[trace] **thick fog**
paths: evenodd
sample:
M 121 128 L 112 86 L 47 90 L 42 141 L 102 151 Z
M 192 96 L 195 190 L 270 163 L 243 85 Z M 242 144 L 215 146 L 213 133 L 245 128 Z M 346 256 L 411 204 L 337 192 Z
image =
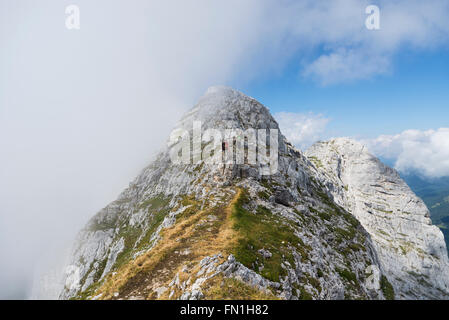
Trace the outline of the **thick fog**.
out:
M 369 77 L 370 73 L 382 72 L 394 51 L 407 41 L 416 46 L 432 46 L 442 32 L 448 31 L 446 17 L 440 13 L 445 2 L 435 1 L 436 9 L 427 6 L 423 11 L 419 1 L 404 1 L 419 21 L 437 20 L 436 26 L 423 24 L 413 27 L 420 32 L 410 33 L 409 29 L 385 28 L 395 32 L 372 35 L 364 32 L 365 8 L 369 1 L 334 1 L 330 4 L 318 4 L 314 1 L 287 1 L 231 0 L 223 1 L 53 0 L 0 0 L 0 298 L 27 298 L 39 271 L 62 261 L 64 250 L 87 220 L 116 197 L 149 161 L 157 149 L 162 147 L 172 125 L 211 84 L 226 84 L 239 87 L 261 78 L 278 74 L 294 54 L 302 50 L 304 59 L 297 62 L 299 75 L 324 84 L 335 82 L 335 69 L 331 60 L 312 54 L 313 48 L 325 45 L 336 55 L 341 55 L 338 72 L 348 78 Z M 73 4 L 80 8 L 80 30 L 66 29 L 66 7 Z M 399 5 L 390 10 L 384 22 L 394 24 L 394 13 L 402 13 Z M 352 61 L 363 61 L 369 51 L 366 71 L 362 62 L 352 66 Z M 344 49 L 348 43 L 354 47 L 349 52 Z
M 1 149 L 0 214 L 0 298 L 29 298 L 35 276 L 48 267 L 56 268 L 77 232 L 93 214 L 115 198 L 150 160 L 155 151 L 162 146 L 172 125 L 209 85 L 229 82 L 242 71 L 242 78 L 246 78 L 243 67 L 251 58 L 260 38 L 254 37 L 255 28 L 244 30 L 253 18 L 259 23 L 256 1 L 228 1 L 214 4 L 210 1 L 183 2 L 157 1 L 48 1 L 0 0 L 0 145 Z M 65 9 L 68 4 L 77 4 L 80 10 L 80 30 L 68 30 L 65 24 L 66 16 Z

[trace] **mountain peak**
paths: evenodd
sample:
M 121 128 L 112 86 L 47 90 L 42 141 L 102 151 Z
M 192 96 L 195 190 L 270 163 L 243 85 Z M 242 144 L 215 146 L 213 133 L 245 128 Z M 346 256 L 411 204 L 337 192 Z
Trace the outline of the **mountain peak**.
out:
M 178 127 L 191 127 L 192 121 L 200 121 L 204 129 L 213 128 L 217 129 L 234 128 L 246 129 L 251 128 L 256 129 L 279 129 L 279 126 L 266 107 L 253 98 L 246 95 L 230 87 L 224 86 L 213 86 L 208 88 L 204 95 L 200 98 L 197 104 L 182 117 Z
M 213 86 L 210 86 L 206 91 L 204 95 L 204 96 L 211 95 L 220 95 L 224 96 L 235 95 L 244 95 L 244 94 L 237 90 L 231 87 L 222 85 L 217 85 Z
M 237 90 L 230 87 L 221 85 L 215 86 L 210 86 L 199 100 L 198 105 L 206 105 L 209 107 L 228 105 L 230 101 L 231 102 L 236 102 L 240 100 L 243 101 L 257 101 L 252 98 Z
M 358 141 L 349 137 L 339 137 L 326 141 L 320 141 L 311 146 L 311 148 L 319 148 L 323 146 L 330 145 L 332 145 L 337 148 L 341 150 L 349 151 L 354 152 L 368 152 L 367 148 L 361 143 Z
M 134 181 L 118 198 L 95 216 L 80 234 L 66 278 L 61 298 L 102 299 L 217 299 L 224 297 L 234 299 L 276 298 L 289 299 L 345 299 L 428 298 L 448 297 L 448 258 L 441 232 L 429 223 L 426 208 L 398 177 L 382 167 L 359 143 L 345 138 L 316 144 L 304 155 L 288 144 L 280 133 L 277 152 L 272 152 L 270 139 L 270 156 L 276 155 L 275 168 L 269 161 L 268 171 L 260 171 L 260 161 L 269 155 L 257 144 L 257 164 L 249 161 L 249 152 L 237 162 L 237 155 L 221 163 L 198 161 L 174 162 L 169 155 L 173 149 L 178 156 L 177 142 L 168 146 Z M 228 87 L 216 86 L 208 89 L 206 93 L 178 124 L 184 136 L 189 136 L 195 121 L 201 122 L 201 129 L 278 129 L 278 125 L 267 108 L 254 99 Z M 186 150 L 193 150 L 192 158 L 210 151 L 211 139 L 191 146 L 189 137 Z M 234 145 L 217 134 L 217 147 L 213 153 L 219 155 Z M 241 145 L 255 146 L 239 134 Z
M 401 292 L 402 297 L 410 299 L 444 297 L 440 290 L 445 291 L 444 298 L 448 297 L 449 282 L 446 276 L 449 272 L 449 265 L 443 235 L 439 229 L 431 223 L 429 211 L 422 200 L 418 198 L 400 177 L 397 171 L 384 164 L 377 158 L 371 154 L 363 144 L 346 138 L 340 138 L 325 142 L 321 142 L 314 145 L 306 152 L 306 156 L 314 163 L 322 175 L 321 182 L 328 186 L 335 201 L 354 215 L 369 233 L 379 257 L 382 268 L 390 274 L 393 285 Z M 423 279 L 427 279 L 428 288 L 422 287 Z M 411 278 L 407 281 L 402 281 L 407 277 Z

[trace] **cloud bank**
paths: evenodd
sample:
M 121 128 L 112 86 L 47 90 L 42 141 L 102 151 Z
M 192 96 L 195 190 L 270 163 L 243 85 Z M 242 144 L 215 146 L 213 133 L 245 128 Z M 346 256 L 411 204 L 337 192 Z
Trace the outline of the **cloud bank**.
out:
M 449 3 L 443 0 L 423 1 L 416 0 L 404 1 L 399 1 L 380 0 L 375 2 L 380 8 L 380 30 L 369 30 L 364 27 L 364 22 L 360 19 L 366 19 L 368 15 L 363 17 L 359 14 L 373 1 L 350 1 L 334 1 L 313 5 L 309 3 L 306 7 L 310 10 L 309 18 L 314 21 L 307 21 L 311 27 L 312 43 L 325 44 L 321 55 L 313 58 L 305 64 L 302 74 L 306 77 L 311 77 L 323 85 L 328 85 L 366 79 L 374 76 L 393 72 L 394 67 L 392 63 L 397 52 L 402 49 L 425 50 L 437 47 L 441 45 L 447 46 L 449 37 L 449 21 L 447 17 L 449 10 Z M 315 11 L 313 7 L 321 9 Z M 304 26 L 299 29 L 304 30 Z
M 449 176 L 449 128 L 441 128 L 437 130 L 420 131 L 418 130 L 408 130 L 396 135 L 383 135 L 373 140 L 368 140 L 364 142 L 372 152 L 379 156 L 391 159 L 395 159 L 395 168 L 402 172 L 417 172 L 429 178 L 433 178 Z
M 281 131 L 291 143 L 303 150 L 305 150 L 315 142 L 323 138 L 325 132 L 326 126 L 330 120 L 319 114 L 307 113 L 308 114 L 286 112 L 275 113 L 274 117 L 278 123 Z

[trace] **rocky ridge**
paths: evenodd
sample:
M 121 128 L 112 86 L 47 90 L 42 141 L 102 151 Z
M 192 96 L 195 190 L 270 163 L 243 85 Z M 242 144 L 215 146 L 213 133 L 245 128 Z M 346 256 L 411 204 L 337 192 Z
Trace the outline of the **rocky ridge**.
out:
M 356 217 L 371 236 L 382 267 L 390 276 L 389 278 L 400 298 L 409 299 L 423 299 L 448 298 L 449 278 L 449 267 L 446 248 L 443 235 L 439 229 L 431 223 L 429 211 L 421 199 L 417 197 L 400 177 L 395 170 L 385 165 L 375 157 L 360 143 L 344 138 L 340 138 L 325 142 L 321 142 L 312 146 L 306 153 L 322 175 L 319 179 L 332 195 L 336 203 L 344 207 Z
M 331 175 L 334 168 L 319 165 L 323 154 L 308 153 L 309 158 L 290 144 L 283 135 L 278 135 L 278 168 L 274 174 L 264 175 L 260 164 L 236 163 L 235 159 L 224 165 L 200 163 L 173 164 L 170 155 L 180 144 L 171 142 L 118 198 L 97 214 L 79 234 L 60 298 L 89 299 L 220 299 L 224 298 L 275 299 L 373 299 L 445 297 L 447 290 L 446 276 L 447 255 L 443 255 L 438 231 L 428 224 L 428 218 L 417 212 L 424 209 L 418 200 L 400 209 L 412 212 L 415 225 L 401 229 L 408 239 L 418 238 L 419 247 L 425 244 L 425 261 L 409 263 L 397 252 L 381 246 L 378 235 L 373 233 L 375 221 L 369 222 L 355 204 L 352 192 L 359 185 L 340 182 L 340 174 Z M 252 98 L 227 87 L 211 87 L 195 107 L 182 118 L 177 127 L 193 134 L 193 121 L 201 121 L 203 132 L 209 128 L 256 129 L 279 129 L 276 122 L 265 107 Z M 402 203 L 409 195 L 405 187 L 396 191 L 387 200 Z M 192 153 L 200 153 L 214 141 L 206 140 Z M 366 201 L 372 208 L 380 201 L 374 195 Z M 407 271 L 412 269 L 428 283 L 424 284 Z M 408 256 L 419 258 L 415 244 Z M 395 228 L 382 220 L 379 229 Z

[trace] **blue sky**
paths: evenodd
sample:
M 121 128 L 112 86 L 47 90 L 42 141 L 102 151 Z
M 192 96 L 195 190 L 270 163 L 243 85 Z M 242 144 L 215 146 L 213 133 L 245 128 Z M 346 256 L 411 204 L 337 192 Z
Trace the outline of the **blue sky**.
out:
M 258 79 L 242 90 L 262 102 L 274 113 L 283 111 L 304 113 L 310 111 L 331 119 L 327 128 L 327 134 L 331 136 L 351 136 L 363 138 L 374 138 L 383 134 L 396 134 L 409 129 L 426 130 L 449 126 L 449 51 L 447 47 L 427 52 L 405 49 L 397 53 L 394 59 L 392 69 L 386 74 L 376 75 L 369 79 L 356 80 L 346 83 L 323 86 L 312 79 L 303 77 L 298 71 L 297 61 L 300 61 L 300 57 L 293 57 L 291 62 L 279 75 Z

